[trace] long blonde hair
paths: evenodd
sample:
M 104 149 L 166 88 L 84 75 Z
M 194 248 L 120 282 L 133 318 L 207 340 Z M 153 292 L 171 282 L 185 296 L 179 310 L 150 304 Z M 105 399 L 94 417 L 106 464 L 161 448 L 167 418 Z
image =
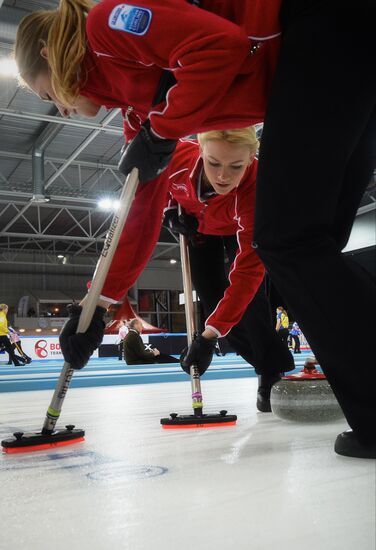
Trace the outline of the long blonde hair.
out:
M 17 31 L 15 46 L 15 58 L 19 72 L 19 78 L 21 85 L 28 86 L 27 82 L 31 82 L 42 72 L 50 71 L 52 89 L 59 102 L 66 106 L 73 106 L 79 94 L 78 80 L 84 76 L 80 74 L 80 66 L 86 51 L 86 18 L 94 3 L 90 0 L 60 0 L 59 8 L 52 11 L 43 10 L 32 13 L 22 19 Z M 47 47 L 48 53 L 48 60 L 41 55 L 42 47 Z
M 201 147 L 203 147 L 206 142 L 210 140 L 222 140 L 231 143 L 242 145 L 247 145 L 251 148 L 251 153 L 256 153 L 259 147 L 259 141 L 257 140 L 256 131 L 254 126 L 249 126 L 249 127 L 224 130 L 214 130 L 200 133 L 196 136 Z

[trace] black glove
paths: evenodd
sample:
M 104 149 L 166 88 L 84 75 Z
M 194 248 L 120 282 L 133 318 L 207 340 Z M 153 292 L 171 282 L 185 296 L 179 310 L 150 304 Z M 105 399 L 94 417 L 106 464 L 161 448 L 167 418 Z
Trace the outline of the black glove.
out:
M 166 211 L 162 222 L 164 226 L 168 228 L 173 232 L 177 234 L 181 234 L 189 238 L 196 234 L 199 223 L 196 217 L 183 213 L 179 215 L 177 208 L 171 208 Z
M 69 314 L 69 319 L 65 324 L 59 337 L 60 345 L 65 361 L 68 362 L 73 369 L 82 369 L 87 363 L 95 349 L 99 346 L 102 341 L 104 332 L 105 324 L 103 319 L 106 312 L 104 308 L 97 306 L 94 313 L 92 320 L 86 332 L 76 334 L 79 319 L 82 307 L 76 304 L 72 304 L 67 307 Z
M 154 179 L 166 169 L 172 157 L 176 147 L 177 141 L 169 139 L 163 139 L 159 138 L 152 133 L 150 129 L 150 123 L 148 119 L 142 125 L 139 132 L 122 153 L 118 168 L 121 173 L 128 175 L 135 166 L 139 169 L 139 180 L 141 184 Z
M 201 377 L 206 371 L 211 363 L 212 358 L 215 346 L 217 342 L 217 338 L 213 338 L 209 339 L 202 336 L 203 335 L 198 335 L 193 341 L 189 348 L 185 348 L 182 353 L 180 359 L 180 363 L 183 370 L 188 374 L 190 374 L 190 366 L 194 363 L 198 368 Z

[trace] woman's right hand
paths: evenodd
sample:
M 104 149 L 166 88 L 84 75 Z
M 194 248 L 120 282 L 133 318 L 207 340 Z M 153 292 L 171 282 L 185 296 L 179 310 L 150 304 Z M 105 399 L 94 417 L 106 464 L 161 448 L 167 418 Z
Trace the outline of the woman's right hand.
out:
M 188 214 L 182 213 L 179 215 L 177 207 L 166 210 L 162 224 L 169 229 L 174 233 L 178 234 L 182 234 L 188 238 L 192 237 L 197 234 L 198 225 L 199 225 L 198 221 L 196 217 Z
M 59 337 L 60 346 L 65 360 L 74 369 L 81 369 L 87 364 L 92 354 L 98 347 L 102 341 L 105 327 L 104 316 L 107 310 L 99 306 L 96 307 L 91 323 L 85 333 L 76 333 L 82 307 L 76 304 L 68 305 L 69 319 L 65 324 Z

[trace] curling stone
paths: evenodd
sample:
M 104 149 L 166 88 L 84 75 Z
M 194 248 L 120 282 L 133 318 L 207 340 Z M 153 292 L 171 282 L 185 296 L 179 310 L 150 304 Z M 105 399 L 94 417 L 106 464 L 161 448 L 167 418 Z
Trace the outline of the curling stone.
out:
M 310 358 L 306 360 L 303 370 L 296 374 L 289 375 L 284 377 L 272 387 L 270 400 L 272 412 L 281 419 L 299 422 L 307 422 L 315 423 L 332 421 L 343 417 L 343 413 L 326 378 L 324 374 L 315 368 L 318 363 L 315 358 Z

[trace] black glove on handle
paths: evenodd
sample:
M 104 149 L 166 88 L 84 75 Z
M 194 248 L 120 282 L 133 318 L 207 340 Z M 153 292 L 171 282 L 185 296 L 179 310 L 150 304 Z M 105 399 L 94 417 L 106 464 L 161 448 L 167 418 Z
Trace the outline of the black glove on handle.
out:
M 150 129 L 150 123 L 148 119 L 141 127 L 139 132 L 126 148 L 122 154 L 118 167 L 119 171 L 127 176 L 135 166 L 139 171 L 139 180 L 141 184 L 154 179 L 166 169 L 172 157 L 176 147 L 177 141 L 169 139 L 163 139 L 159 138 L 152 133 Z
M 162 224 L 173 232 L 177 234 L 181 234 L 189 238 L 197 233 L 198 225 L 198 219 L 194 216 L 183 213 L 179 215 L 177 208 L 173 208 L 166 210 Z
M 68 362 L 73 369 L 82 369 L 87 363 L 95 349 L 99 346 L 102 341 L 104 332 L 105 324 L 103 319 L 106 312 L 104 308 L 97 306 L 94 313 L 92 320 L 86 332 L 77 334 L 76 332 L 82 307 L 76 304 L 72 304 L 67 307 L 69 314 L 69 319 L 65 324 L 59 337 L 60 345 L 65 361 Z
M 217 342 L 217 338 L 208 339 L 199 334 L 193 341 L 189 348 L 185 348 L 181 354 L 180 361 L 182 369 L 188 374 L 190 374 L 190 366 L 193 364 L 197 365 L 201 377 L 206 371 L 211 363 L 215 346 Z

